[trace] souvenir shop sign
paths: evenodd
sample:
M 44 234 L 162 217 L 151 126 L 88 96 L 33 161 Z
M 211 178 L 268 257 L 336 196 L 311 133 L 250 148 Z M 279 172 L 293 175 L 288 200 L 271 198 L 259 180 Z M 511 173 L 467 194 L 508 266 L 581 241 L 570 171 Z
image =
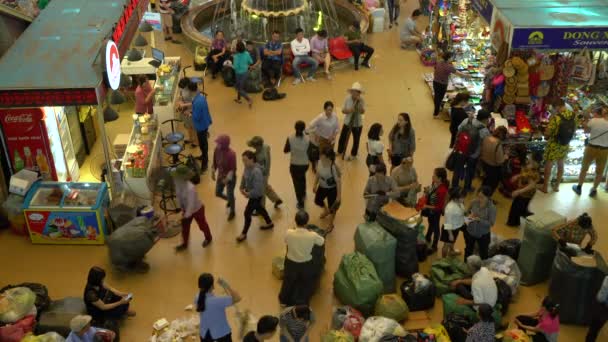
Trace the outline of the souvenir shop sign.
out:
M 492 16 L 494 7 L 490 0 L 472 0 L 471 3 L 472 8 L 474 8 L 487 23 L 491 23 L 492 21 Z
M 516 28 L 513 33 L 512 46 L 513 49 L 524 48 L 562 50 L 571 50 L 587 48 L 590 50 L 604 49 L 608 49 L 608 27 L 600 27 L 598 28 Z

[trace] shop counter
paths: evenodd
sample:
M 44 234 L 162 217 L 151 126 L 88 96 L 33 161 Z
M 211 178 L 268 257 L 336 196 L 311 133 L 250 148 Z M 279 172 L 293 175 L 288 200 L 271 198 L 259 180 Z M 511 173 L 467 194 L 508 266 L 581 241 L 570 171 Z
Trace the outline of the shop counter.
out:
M 154 185 L 152 179 L 153 170 L 159 169 L 161 161 L 161 137 L 156 120 L 152 119 L 147 123 L 142 123 L 135 125 L 131 131 L 121 167 L 121 172 L 123 176 L 123 188 L 127 193 L 132 194 L 140 205 L 153 205 L 153 201 L 154 197 L 153 193 Z
M 138 61 L 129 61 L 126 56 L 121 63 L 121 70 L 124 75 L 148 75 L 156 73 L 156 67 L 155 67 L 149 63 L 155 59 L 151 58 L 143 58 Z
M 27 226 L 32 243 L 37 244 L 74 244 L 97 245 L 103 244 L 108 233 L 106 224 L 108 216 L 107 211 L 109 201 L 106 183 L 73 183 L 51 182 L 38 182 L 33 185 L 25 199 L 23 209 Z
M 165 62 L 157 71 L 157 78 L 154 86 L 156 91 L 153 102 L 153 110 L 159 124 L 168 120 L 175 118 L 176 102 L 178 98 L 178 84 L 180 76 L 180 57 L 166 57 Z

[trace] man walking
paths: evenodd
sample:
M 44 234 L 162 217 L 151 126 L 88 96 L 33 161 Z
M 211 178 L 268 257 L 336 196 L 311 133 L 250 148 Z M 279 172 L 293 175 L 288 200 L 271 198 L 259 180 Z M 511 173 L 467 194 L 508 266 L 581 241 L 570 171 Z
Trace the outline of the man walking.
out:
M 266 224 L 260 227 L 261 230 L 267 230 L 272 229 L 274 225 L 266 210 L 262 204 L 262 200 L 264 193 L 266 183 L 260 167 L 256 162 L 256 154 L 252 151 L 245 151 L 242 155 L 242 159 L 245 169 L 241 180 L 240 189 L 242 195 L 248 199 L 248 201 L 244 213 L 245 219 L 243 231 L 236 239 L 238 243 L 242 242 L 247 238 L 247 234 L 250 227 L 253 213 L 255 211 L 262 216 L 266 223 Z
M 198 157 L 201 161 L 201 171 L 206 172 L 208 168 L 208 146 L 209 128 L 212 123 L 211 115 L 210 114 L 206 97 L 201 92 L 197 92 L 193 100 L 192 109 L 192 114 L 193 124 L 196 131 L 202 156 Z

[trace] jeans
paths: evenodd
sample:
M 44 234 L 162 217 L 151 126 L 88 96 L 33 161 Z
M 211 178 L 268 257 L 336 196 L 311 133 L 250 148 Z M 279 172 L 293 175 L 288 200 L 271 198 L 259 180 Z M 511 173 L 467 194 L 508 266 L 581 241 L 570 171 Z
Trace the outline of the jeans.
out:
M 249 198 L 245 209 L 244 214 L 245 219 L 244 226 L 242 233 L 242 235 L 247 235 L 249 229 L 251 224 L 252 219 L 252 215 L 254 211 L 261 215 L 267 224 L 271 224 L 272 222 L 271 218 L 266 210 L 262 205 L 262 198 L 261 197 L 257 198 Z
M 228 206 L 230 209 L 230 213 L 235 213 L 235 200 L 234 191 L 236 184 L 236 179 L 231 180 L 226 184 L 218 178 L 216 181 L 216 185 L 215 196 L 222 198 L 228 202 Z M 226 189 L 226 195 L 223 194 L 225 187 Z
M 433 83 L 434 97 L 434 109 L 433 116 L 437 116 L 441 110 L 442 106 L 443 99 L 447 91 L 448 85 L 446 84 L 439 83 L 434 81 Z
M 475 175 L 477 164 L 477 159 L 469 157 L 461 157 L 465 160 L 459 161 L 454 170 L 452 180 L 451 187 L 455 187 L 459 186 L 461 180 L 464 180 L 464 190 L 469 191 L 472 187 L 472 181 Z
M 197 136 L 201 153 L 201 167 L 203 171 L 207 170 L 208 166 L 208 130 L 206 129 L 207 130 L 197 131 Z
M 355 156 L 357 155 L 362 131 L 362 127 L 351 127 L 347 125 L 343 125 L 340 135 L 338 143 L 338 155 L 345 154 L 346 149 L 350 135 L 351 131 L 353 136 L 353 144 L 351 152 L 351 156 Z
M 236 77 L 235 88 L 237 92 L 237 99 L 241 100 L 240 99 L 241 97 L 245 98 L 247 101 L 251 101 L 251 100 L 247 93 L 245 89 L 245 84 L 248 77 L 248 73 L 247 72 L 240 74 L 236 74 Z
M 361 53 L 365 53 L 366 55 L 363 61 L 362 60 L 362 65 L 369 65 L 369 61 L 374 52 L 374 49 L 362 43 L 350 43 L 352 44 L 348 44 L 349 48 L 353 54 L 355 69 L 358 69 L 359 63 L 359 61 Z
M 182 218 L 182 236 L 184 245 L 188 245 L 189 240 L 190 228 L 193 219 L 196 220 L 200 230 L 204 233 L 205 239 L 207 241 L 212 241 L 212 236 L 208 224 L 206 220 L 204 206 L 200 206 L 202 207 L 191 216 Z
M 318 67 L 318 63 L 315 59 L 310 56 L 306 55 L 302 56 L 295 56 L 292 63 L 294 75 L 295 78 L 300 78 L 301 76 L 300 64 L 304 63 L 310 66 L 310 69 L 308 73 L 308 77 L 313 77 Z
M 299 206 L 304 206 L 304 200 L 306 196 L 306 173 L 308 169 L 308 165 L 295 165 L 291 164 L 290 167 L 290 172 L 292 179 L 295 191 L 297 202 Z
M 388 0 L 387 5 L 388 3 L 389 15 L 389 23 L 396 23 L 398 20 L 400 12 L 399 0 Z
M 438 243 L 440 234 L 440 226 L 439 228 L 441 214 L 433 211 L 431 215 L 427 217 L 428 221 L 428 226 L 426 235 L 426 239 L 427 243 L 430 243 L 432 238 L 432 248 L 437 248 Z
M 479 248 L 479 255 L 482 260 L 488 259 L 489 247 L 491 240 L 491 235 L 492 234 L 488 233 L 479 237 L 475 237 L 469 234 L 467 230 L 464 228 L 463 233 L 465 241 L 465 248 L 464 257 L 465 263 L 468 256 L 473 255 L 475 247 L 476 242 Z
M 483 162 L 483 167 L 485 175 L 484 179 L 482 183 L 483 186 L 487 186 L 491 189 L 493 194 L 500 182 L 501 175 L 502 171 L 502 166 L 493 166 Z

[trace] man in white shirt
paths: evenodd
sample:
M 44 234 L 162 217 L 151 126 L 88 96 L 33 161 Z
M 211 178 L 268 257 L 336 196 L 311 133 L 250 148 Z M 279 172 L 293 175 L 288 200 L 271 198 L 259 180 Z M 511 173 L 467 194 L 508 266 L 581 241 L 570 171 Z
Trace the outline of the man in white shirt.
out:
M 596 169 L 596 173 L 593 185 L 588 196 L 593 197 L 597 196 L 597 188 L 602 180 L 608 159 L 608 109 L 604 106 L 596 116 L 583 124 L 586 133 L 590 133 L 587 146 L 585 148 L 583 159 L 579 176 L 578 184 L 572 187 L 574 192 L 580 195 L 582 190 L 582 185 L 586 178 L 587 172 L 591 164 L 595 161 Z M 608 192 L 608 186 L 604 189 Z
M 418 9 L 413 11 L 413 12 L 411 17 L 407 18 L 402 28 L 400 33 L 401 47 L 405 49 L 409 47 L 414 46 L 422 42 L 422 34 L 417 30 L 416 25 L 417 20 L 421 17 L 422 12 Z
M 487 304 L 493 307 L 496 305 L 498 298 L 498 289 L 491 273 L 486 267 L 482 267 L 482 262 L 480 257 L 476 255 L 472 255 L 467 258 L 467 263 L 472 270 L 475 271 L 472 278 L 457 280 L 452 282 L 451 285 L 461 297 L 457 301 L 457 303 L 463 305 L 476 306 L 480 304 Z
M 280 303 L 283 305 L 307 304 L 314 291 L 317 278 L 320 276 L 320 270 L 316 269 L 312 254 L 314 246 L 320 246 L 324 245 L 325 240 L 317 233 L 306 228 L 310 216 L 304 211 L 298 211 L 295 217 L 296 225 L 296 229 L 289 229 L 286 234 L 285 241 L 287 245 L 287 250 L 284 267 L 284 277 L 283 282 L 279 296 Z
M 294 56 L 294 59 L 292 63 L 294 74 L 295 79 L 293 84 L 296 85 L 302 82 L 302 78 L 300 69 L 300 65 L 303 64 L 310 66 L 307 79 L 309 81 L 315 81 L 314 75 L 318 67 L 318 62 L 313 57 L 309 56 L 311 49 L 310 44 L 308 39 L 304 38 L 304 34 L 303 29 L 299 28 L 295 30 L 296 38 L 291 41 L 291 49 Z

